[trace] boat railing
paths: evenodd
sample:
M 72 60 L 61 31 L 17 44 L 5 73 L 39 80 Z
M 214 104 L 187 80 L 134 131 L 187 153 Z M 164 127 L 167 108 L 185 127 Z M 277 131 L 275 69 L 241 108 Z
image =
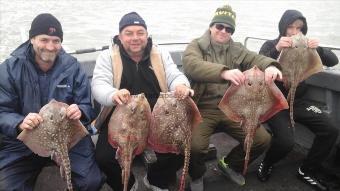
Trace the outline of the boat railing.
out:
M 68 53 L 73 55 L 78 54 L 93 53 L 93 52 L 102 51 L 109 48 L 109 45 L 107 45 L 105 46 L 98 47 L 92 48 L 82 49 L 67 51 Z M 168 46 L 181 45 L 185 45 L 189 44 L 185 42 L 180 42 L 170 43 L 166 42 L 164 43 L 160 43 L 157 45 L 162 46 Z
M 265 41 L 270 39 L 259 37 L 255 37 L 247 36 L 244 40 L 244 46 L 249 49 L 258 52 L 260 48 L 260 47 L 264 42 Z M 91 48 L 72 50 L 66 51 L 70 54 L 76 55 L 88 53 L 93 53 L 98 51 L 102 51 L 109 48 L 109 45 L 104 46 Z M 188 44 L 188 42 L 161 42 L 163 43 L 158 43 L 159 46 L 174 46 L 178 45 L 183 46 Z M 322 44 L 320 46 L 327 48 L 333 51 L 337 54 L 338 57 L 340 57 L 340 47 L 330 45 L 326 45 Z
M 255 37 L 246 37 L 244 41 L 244 46 L 246 47 L 250 46 L 248 44 L 249 39 L 250 40 L 265 41 L 270 39 Z
M 248 41 L 250 40 L 265 41 L 270 40 L 266 38 L 256 37 L 252 37 L 248 36 L 250 37 L 246 37 L 244 41 L 244 46 L 247 47 L 248 47 Z M 323 44 L 319 45 L 325 48 L 328 48 L 332 50 L 340 51 L 340 47 L 333 46 L 329 45 L 321 45 Z

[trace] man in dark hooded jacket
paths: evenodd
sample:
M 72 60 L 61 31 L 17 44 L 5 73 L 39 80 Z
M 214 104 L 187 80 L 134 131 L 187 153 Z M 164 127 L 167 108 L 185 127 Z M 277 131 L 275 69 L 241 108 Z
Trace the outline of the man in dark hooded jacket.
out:
M 89 124 L 94 117 L 94 112 L 92 111 L 90 85 L 85 72 L 75 58 L 66 53 L 62 48 L 63 32 L 60 22 L 53 15 L 45 13 L 39 15 L 33 20 L 29 34 L 30 39 L 18 47 L 5 62 L 0 65 L 0 133 L 4 135 L 0 149 L 0 190 L 12 191 L 11 190 L 29 191 L 33 190 L 34 184 L 41 170 L 51 159 L 47 157 L 41 157 L 35 154 L 21 141 L 16 138 L 23 129 L 30 130 L 36 128 L 42 122 L 42 118 L 38 113 L 41 107 L 45 105 L 52 99 L 69 104 L 66 114 L 69 119 L 80 120 L 85 126 Z M 95 161 L 94 154 L 94 146 L 89 135 L 80 140 L 69 152 L 71 166 L 73 187 L 78 190 L 89 191 L 99 190 L 104 183 L 104 179 Z
M 307 90 L 307 86 L 303 80 L 297 88 L 294 104 L 294 120 L 310 129 L 316 136 L 314 140 L 313 145 L 303 163 L 298 170 L 298 177 L 306 183 L 319 190 L 327 190 L 327 185 L 321 181 L 319 175 L 322 171 L 321 163 L 327 158 L 329 152 L 335 143 L 338 135 L 338 131 L 327 115 L 321 110 L 319 106 L 303 98 Z M 294 139 L 293 128 L 289 128 L 290 124 L 289 110 L 283 110 L 270 119 L 268 123 L 273 135 L 271 146 L 259 167 L 257 175 L 261 181 L 267 181 L 271 173 L 273 164 L 285 157 L 292 149 L 294 144 Z M 287 10 L 283 14 L 279 23 L 279 37 L 273 40 L 269 40 L 264 43 L 260 50 L 260 54 L 277 59 L 282 49 L 287 47 L 291 47 L 292 43 L 291 36 L 302 32 L 305 36 L 307 32 L 307 24 L 306 19 L 298 10 Z M 323 64 L 330 67 L 338 64 L 338 58 L 331 50 L 319 46 L 319 41 L 315 39 L 308 39 L 308 47 L 315 48 L 320 56 Z M 276 82 L 281 91 L 287 96 L 288 92 L 283 86 L 283 82 Z

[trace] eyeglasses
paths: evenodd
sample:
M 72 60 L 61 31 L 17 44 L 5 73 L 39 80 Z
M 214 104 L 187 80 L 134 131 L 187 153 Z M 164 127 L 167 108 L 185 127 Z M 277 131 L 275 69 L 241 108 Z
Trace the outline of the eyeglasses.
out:
M 233 29 L 231 27 L 225 26 L 221 24 L 215 24 L 215 28 L 220 31 L 222 31 L 224 28 L 227 33 L 232 33 L 233 31 Z

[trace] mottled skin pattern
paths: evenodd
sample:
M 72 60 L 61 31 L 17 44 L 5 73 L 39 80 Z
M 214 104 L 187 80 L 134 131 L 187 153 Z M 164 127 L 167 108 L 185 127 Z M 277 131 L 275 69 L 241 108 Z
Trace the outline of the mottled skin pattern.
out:
M 127 104 L 119 105 L 117 106 L 112 115 L 109 122 L 108 136 L 108 140 L 112 147 L 117 148 L 116 157 L 122 169 L 122 184 L 124 184 L 124 191 L 127 191 L 128 182 L 130 175 L 131 164 L 133 159 L 135 155 L 141 154 L 144 150 L 147 144 L 147 140 L 151 119 L 151 110 L 148 102 L 143 93 L 137 95 L 132 95 Z
M 185 158 L 179 190 L 183 191 L 185 187 L 185 177 L 188 171 L 188 167 L 190 158 L 190 152 L 192 129 L 196 127 L 201 121 L 201 117 L 197 107 L 191 98 L 182 99 L 178 99 L 174 97 L 171 93 L 161 93 L 161 94 L 156 103 L 152 113 L 153 117 L 148 140 L 149 145 L 154 151 L 162 153 L 175 153 L 177 154 L 184 153 Z
M 273 82 L 267 84 L 264 79 L 264 73 L 255 66 L 251 69 L 243 72 L 246 77 L 245 83 L 239 86 L 231 85 L 227 90 L 224 96 L 218 106 L 226 115 L 230 119 L 234 121 L 239 122 L 246 135 L 244 142 L 244 149 L 246 153 L 243 174 L 246 175 L 249 159 L 250 150 L 253 143 L 253 138 L 257 129 L 261 123 L 265 121 L 281 110 L 288 108 L 288 103 L 281 92 Z
M 293 106 L 296 89 L 299 83 L 314 74 L 318 72 L 322 71 L 323 68 L 321 60 L 316 50 L 307 47 L 307 39 L 301 32 L 299 34 L 292 36 L 293 43 L 291 48 L 285 48 L 282 50 L 278 60 L 282 67 L 283 76 L 283 80 L 285 88 L 289 89 L 288 97 L 287 100 L 289 101 L 290 109 L 290 114 L 291 124 L 294 128 L 293 110 Z
M 23 141 L 33 152 L 43 157 L 51 157 L 60 167 L 60 172 L 62 177 L 66 177 L 67 187 L 69 191 L 73 190 L 72 186 L 71 177 L 71 169 L 68 151 L 77 143 L 84 137 L 85 137 L 88 133 L 84 126 L 83 126 L 78 119 L 77 121 L 69 120 L 66 116 L 66 109 L 68 105 L 64 103 L 53 100 L 40 109 L 39 115 L 43 118 L 43 122 L 36 128 L 32 130 L 24 130 L 19 134 L 18 139 Z

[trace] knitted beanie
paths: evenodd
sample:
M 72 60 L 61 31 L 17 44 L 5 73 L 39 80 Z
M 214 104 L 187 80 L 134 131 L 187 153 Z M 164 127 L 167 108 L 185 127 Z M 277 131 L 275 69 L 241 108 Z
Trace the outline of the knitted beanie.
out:
M 225 5 L 222 7 L 220 7 L 216 9 L 214 16 L 210 24 L 210 28 L 213 24 L 218 23 L 223 23 L 227 24 L 233 29 L 232 34 L 235 30 L 236 23 L 235 25 L 236 14 L 232 9 L 230 5 Z
M 125 27 L 133 25 L 137 25 L 142 26 L 146 29 L 147 29 L 147 27 L 144 20 L 143 19 L 138 13 L 134 12 L 130 12 L 130 13 L 124 15 L 121 19 L 119 23 L 119 32 L 121 32 Z
M 51 36 L 56 36 L 63 40 L 63 32 L 62 27 L 59 21 L 52 15 L 48 13 L 44 13 L 39 15 L 32 21 L 31 28 L 29 31 L 29 37 L 30 39 L 36 36 L 41 34 L 45 34 Z

